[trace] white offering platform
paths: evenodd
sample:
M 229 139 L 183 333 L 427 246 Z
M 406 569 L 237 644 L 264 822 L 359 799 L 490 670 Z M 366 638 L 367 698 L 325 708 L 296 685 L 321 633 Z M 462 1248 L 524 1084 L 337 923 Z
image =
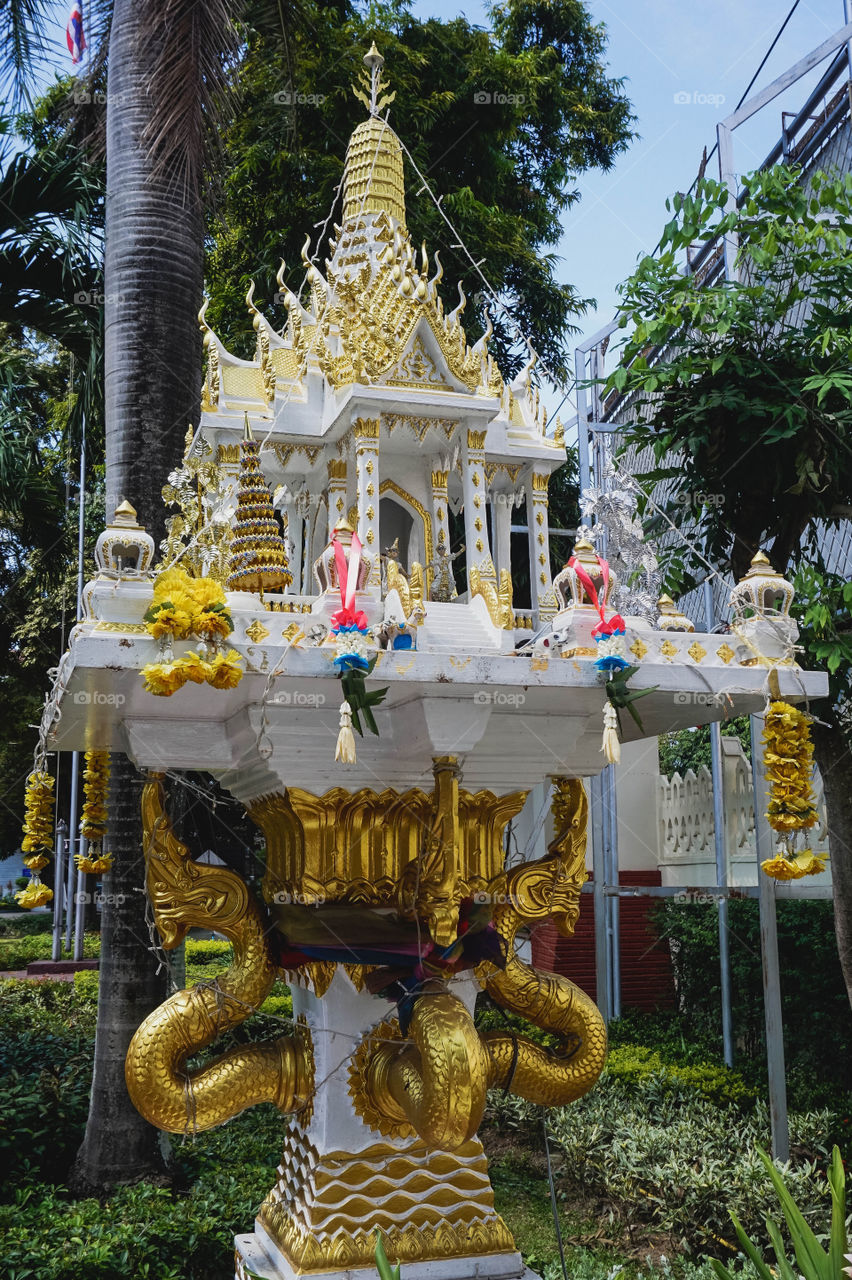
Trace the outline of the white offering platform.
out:
M 235 627 L 229 642 L 243 658 L 246 673 L 235 689 L 223 691 L 188 683 L 168 698 L 147 693 L 139 671 L 158 658 L 158 643 L 147 634 L 142 618 L 152 596 L 150 583 L 112 583 L 108 592 L 87 591 L 94 614 L 76 627 L 61 665 L 50 748 L 59 750 L 108 749 L 126 752 L 140 768 L 208 770 L 243 803 L 286 786 L 322 791 L 320 780 L 349 789 L 420 786 L 431 780 L 433 756 L 454 755 L 463 759 L 464 787 L 503 793 L 533 786 L 548 775 L 594 776 L 606 765 L 601 746 L 604 676 L 595 669 L 593 656 L 567 657 L 505 652 L 507 633 L 492 625 L 480 600 L 428 606 L 417 650 L 381 651 L 366 687 L 389 690 L 375 713 L 380 735 L 357 738 L 357 764 L 346 766 L 333 763 L 342 694 L 333 661 L 334 647 L 313 644 L 308 635 L 317 615 L 269 611 L 257 599 L 246 609 L 244 595 L 228 597 Z M 629 682 L 632 689 L 657 688 L 635 704 L 643 725 L 641 731 L 627 710 L 621 710 L 621 732 L 625 742 L 764 709 L 768 674 L 765 667 L 739 665 L 730 635 L 653 631 L 644 622 L 628 619 L 627 648 L 639 669 Z M 783 666 L 776 668 L 780 697 L 796 703 L 826 695 L 827 675 Z M 446 642 L 449 610 L 458 618 L 456 651 Z M 442 622 L 430 649 L 429 613 Z M 198 645 L 175 644 L 176 656 Z M 306 634 L 293 643 L 294 628 Z

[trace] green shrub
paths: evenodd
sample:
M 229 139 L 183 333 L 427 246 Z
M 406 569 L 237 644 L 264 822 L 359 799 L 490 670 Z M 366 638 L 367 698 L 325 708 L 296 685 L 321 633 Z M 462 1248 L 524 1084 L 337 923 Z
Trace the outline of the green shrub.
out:
M 233 961 L 233 949 L 231 943 L 226 940 L 212 939 L 208 940 L 188 938 L 185 943 L 187 964 L 201 965 L 221 961 L 224 957 L 230 965 Z
M 25 969 L 30 962 L 38 960 L 50 960 L 52 950 L 52 935 L 48 932 L 16 937 L 0 938 L 0 971 L 13 971 Z M 88 932 L 84 936 L 83 957 L 89 959 L 98 958 L 100 954 L 100 935 Z
M 553 1145 L 562 1157 L 562 1183 L 586 1195 L 600 1195 L 618 1206 L 627 1219 L 671 1236 L 679 1252 L 728 1254 L 733 1249 L 730 1213 L 735 1211 L 748 1233 L 765 1245 L 768 1241 L 765 1220 L 775 1200 L 755 1147 L 769 1141 L 768 1109 L 761 1102 L 749 1110 L 720 1112 L 718 1104 L 701 1095 L 694 1085 L 651 1074 L 626 1080 L 607 1072 L 593 1091 L 570 1106 L 547 1113 Z M 822 1230 L 826 1193 L 824 1172 L 832 1133 L 841 1127 L 838 1115 L 825 1111 L 790 1115 L 791 1146 L 800 1155 L 787 1172 L 788 1185 L 813 1229 Z M 492 1094 L 489 1100 L 488 1120 L 503 1135 L 510 1126 L 520 1132 L 526 1124 L 531 1135 L 541 1126 L 541 1111 L 527 1103 Z
M 287 1019 L 292 1019 L 292 995 L 288 990 L 276 995 L 273 988 L 273 993 L 269 995 L 260 1007 L 260 1013 Z M 279 986 L 284 984 L 275 984 Z
M 97 980 L 97 974 L 90 971 L 83 971 L 75 976 L 75 983 L 50 980 L 0 979 L 0 1005 L 2 1009 L 2 1032 L 4 1036 L 21 1031 L 31 1033 L 41 1030 L 51 1035 L 76 1034 L 93 1035 L 96 1015 L 96 1001 L 81 1001 L 76 985 L 76 979 Z
M 840 968 L 833 925 L 832 904 L 826 901 L 778 901 L 777 906 L 778 939 L 788 1090 L 792 1107 L 802 1111 L 835 1102 L 838 1089 L 852 1090 L 852 1058 L 847 1049 L 852 1037 L 852 1014 Z M 680 1018 L 671 1019 L 673 1035 L 704 1045 L 719 1046 L 721 1034 L 721 1006 L 716 905 L 668 901 L 654 910 L 658 931 L 670 938 Z M 758 902 L 734 899 L 729 903 L 732 1010 L 738 1069 L 760 1084 L 765 1076 L 765 1033 Z
M 73 985 L 75 994 L 81 1001 L 91 1004 L 97 1005 L 99 985 L 99 973 L 95 970 L 82 970 L 74 973 Z
M 626 1083 L 639 1083 L 656 1076 L 663 1085 L 669 1084 L 690 1087 L 700 1095 L 721 1105 L 754 1103 L 757 1092 L 746 1083 L 739 1074 L 723 1066 L 710 1063 L 678 1063 L 666 1062 L 657 1050 L 635 1045 L 620 1045 L 611 1048 L 608 1054 L 605 1073 Z
M 6 1022 L 0 1045 L 0 1166 L 5 1170 L 5 1193 L 24 1181 L 46 1177 L 62 1180 L 82 1140 L 87 1115 L 93 1056 L 93 1043 L 90 1036 L 64 1028 L 52 1034 L 43 1028 L 10 1030 Z
M 52 913 L 37 911 L 21 914 L 19 904 L 15 901 L 14 906 L 15 916 L 4 917 L 0 914 L 0 938 L 25 936 L 42 933 L 50 933 L 52 929 Z

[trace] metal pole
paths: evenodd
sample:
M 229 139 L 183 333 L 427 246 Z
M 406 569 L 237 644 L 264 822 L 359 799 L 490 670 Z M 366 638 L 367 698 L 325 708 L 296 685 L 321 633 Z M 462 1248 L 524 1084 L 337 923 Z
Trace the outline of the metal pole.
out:
M 72 809 L 70 809 L 70 827 L 65 847 L 68 851 L 67 868 L 65 872 L 65 950 L 70 951 L 70 945 L 74 928 L 74 883 L 77 878 L 77 870 L 74 866 L 74 813 L 77 806 L 77 750 L 72 755 Z
M 720 724 L 714 721 L 710 726 L 716 884 L 720 887 L 727 887 L 728 877 L 724 783 Z M 717 899 L 718 932 L 719 940 L 722 1032 L 724 1061 L 728 1067 L 733 1067 L 734 1053 L 732 1025 L 728 897 L 721 894 Z M 705 627 L 709 634 L 713 631 L 715 624 L 715 612 L 712 585 L 709 579 L 704 580 Z
M 575 369 L 578 435 L 579 484 L 581 494 L 590 487 L 591 479 L 589 448 L 588 412 L 587 389 L 581 385 L 586 376 L 585 352 L 578 348 L 575 352 Z
M 762 718 L 752 714 L 750 718 L 754 809 L 759 889 L 760 933 L 763 979 L 770 1112 L 773 1158 L 782 1161 L 788 1160 L 790 1152 L 783 1036 L 783 1023 L 777 938 L 776 905 L 773 880 L 762 872 L 759 864 L 773 855 L 772 832 L 766 817 L 766 784 L 761 745 Z
M 604 852 L 602 780 L 600 774 L 590 780 L 591 816 L 595 944 L 596 1002 L 606 1024 L 611 1018 L 609 950 L 607 936 L 607 905 L 605 892 L 606 866 Z
M 78 846 L 79 835 L 78 831 L 77 814 L 79 783 L 79 752 L 72 753 L 69 813 L 69 829 L 67 843 L 68 858 L 67 863 L 67 884 L 66 929 L 65 945 L 67 950 L 71 948 L 75 930 L 76 918 L 76 901 L 77 873 L 74 856 Z
M 719 161 L 720 182 L 728 186 L 728 198 L 726 204 L 726 213 L 736 212 L 737 180 L 734 172 L 733 131 L 720 122 L 717 126 L 717 142 Z M 727 280 L 738 280 L 736 257 L 738 250 L 738 236 L 733 232 L 728 232 L 723 239 L 723 247 L 725 276 Z
M 56 827 L 56 851 L 55 858 L 52 941 L 51 958 L 55 962 L 61 958 L 62 942 L 62 914 L 64 894 L 64 859 L 67 828 L 64 820 L 60 820 Z
M 602 780 L 606 819 L 607 885 L 619 885 L 619 867 L 617 821 L 617 804 L 614 766 L 609 766 L 603 771 Z M 620 899 L 616 893 L 608 897 L 609 912 L 610 984 L 611 1017 L 616 1018 L 621 1017 L 620 942 Z

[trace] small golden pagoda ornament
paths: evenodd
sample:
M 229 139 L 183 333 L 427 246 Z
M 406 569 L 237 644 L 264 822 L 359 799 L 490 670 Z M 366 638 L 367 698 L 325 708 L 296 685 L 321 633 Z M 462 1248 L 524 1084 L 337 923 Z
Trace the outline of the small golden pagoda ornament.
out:
M 228 582 L 228 589 L 238 591 L 282 591 L 293 581 L 288 565 L 286 548 L 275 517 L 271 493 L 260 465 L 258 444 L 253 438 L 248 418 L 246 413 L 244 437 L 240 443 L 240 468 L 235 532 L 231 545 Z
M 656 626 L 659 631 L 695 632 L 694 623 L 684 614 L 680 611 L 670 595 L 663 593 L 658 600 L 658 607 L 659 611 Z

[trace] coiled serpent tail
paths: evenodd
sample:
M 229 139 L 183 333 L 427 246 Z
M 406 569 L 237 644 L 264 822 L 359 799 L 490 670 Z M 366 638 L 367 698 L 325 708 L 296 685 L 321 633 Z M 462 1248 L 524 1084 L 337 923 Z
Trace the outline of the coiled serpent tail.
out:
M 488 1060 L 470 1014 L 462 1001 L 436 982 L 426 986 L 414 1006 L 409 1032 L 413 1045 L 400 1052 L 399 1042 L 389 1041 L 378 1045 L 370 1060 L 368 1090 L 374 1102 L 388 1118 L 408 1121 L 429 1147 L 453 1151 L 469 1140 L 477 1130 L 484 1110 L 488 1075 Z
M 544 859 L 519 867 L 502 877 L 497 887 L 501 890 L 492 921 L 505 942 L 508 959 L 504 972 L 487 968 L 485 988 L 498 1004 L 564 1040 L 566 1056 L 541 1047 L 525 1037 L 491 1031 L 481 1036 L 489 1058 L 489 1086 L 500 1086 L 532 1102 L 549 1106 L 566 1104 L 586 1094 L 596 1082 L 605 1064 L 607 1043 L 605 1023 L 595 1003 L 569 979 L 538 970 L 520 960 L 515 952 L 517 930 L 524 924 L 553 917 L 561 933 L 570 934 L 577 918 L 580 886 L 585 880 L 585 835 L 588 807 L 581 781 L 558 780 L 554 811 L 562 816 L 561 828 Z
M 270 955 L 261 912 L 241 878 L 230 870 L 196 864 L 174 834 L 163 808 L 163 784 L 158 776 L 144 787 L 142 801 L 147 888 L 165 949 L 177 947 L 191 927 L 212 928 L 229 939 L 234 947 L 234 964 L 213 982 L 176 993 L 150 1015 L 135 1032 L 126 1057 L 125 1076 L 130 1097 L 143 1116 L 159 1128 L 176 1133 L 209 1129 L 259 1102 L 273 1102 L 283 1111 L 297 1110 L 307 1102 L 311 1085 L 309 1051 L 300 1037 L 284 1036 L 276 1041 L 236 1047 L 198 1070 L 186 1071 L 186 1059 L 209 1045 L 218 1035 L 244 1021 L 264 1001 L 277 975 Z

